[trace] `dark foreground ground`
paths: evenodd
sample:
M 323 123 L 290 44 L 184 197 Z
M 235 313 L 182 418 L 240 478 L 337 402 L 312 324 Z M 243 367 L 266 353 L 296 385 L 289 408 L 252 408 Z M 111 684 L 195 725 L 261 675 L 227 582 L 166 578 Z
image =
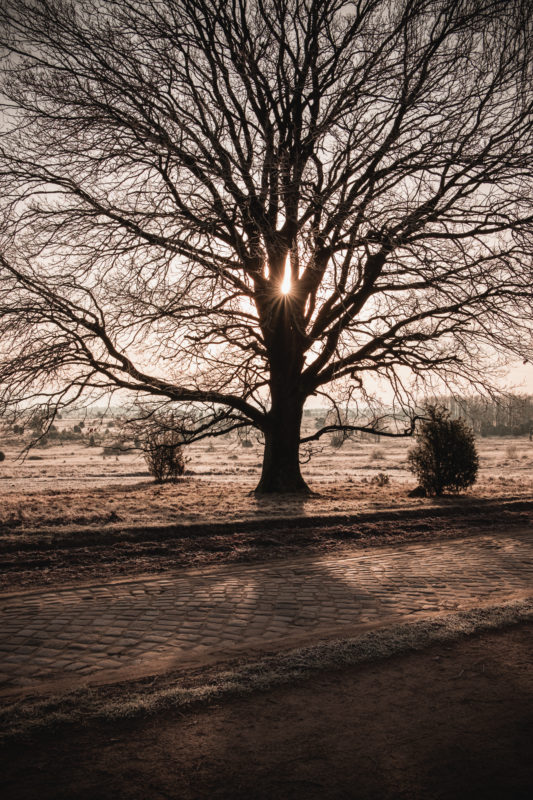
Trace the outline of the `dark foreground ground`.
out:
M 428 800 L 512 800 L 533 797 L 533 762 L 531 755 L 533 724 L 532 626 L 522 625 L 491 633 L 485 633 L 372 664 L 325 673 L 289 686 L 179 712 L 164 712 L 156 716 L 58 729 L 4 745 L 2 775 L 4 800 L 96 800 L 130 798 L 137 800 L 177 799 L 279 800 L 333 798 Z

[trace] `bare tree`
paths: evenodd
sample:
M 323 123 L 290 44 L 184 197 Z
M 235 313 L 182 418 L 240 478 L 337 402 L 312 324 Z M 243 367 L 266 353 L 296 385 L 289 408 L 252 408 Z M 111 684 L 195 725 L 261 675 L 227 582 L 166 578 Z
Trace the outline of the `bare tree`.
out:
M 438 376 L 441 383 L 489 384 L 489 368 L 505 356 L 528 358 L 531 352 L 532 272 L 532 11 L 526 0 L 105 0 L 2 0 L 4 116 L 0 141 L 0 184 L 4 217 L 0 227 L 1 395 L 4 410 L 44 403 L 50 415 L 86 394 L 127 390 L 153 402 L 188 409 L 188 440 L 254 425 L 265 437 L 265 456 L 258 491 L 307 491 L 299 466 L 299 443 L 346 424 L 342 421 L 301 439 L 302 407 L 312 394 L 370 397 L 374 378 L 390 382 L 400 409 L 409 411 L 409 382 Z M 372 419 L 368 429 L 387 431 Z

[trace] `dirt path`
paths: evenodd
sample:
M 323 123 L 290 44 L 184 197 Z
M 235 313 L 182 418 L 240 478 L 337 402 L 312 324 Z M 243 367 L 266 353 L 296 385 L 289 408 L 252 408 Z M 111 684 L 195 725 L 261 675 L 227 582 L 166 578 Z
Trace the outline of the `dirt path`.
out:
M 532 626 L 523 625 L 371 664 L 321 674 L 297 684 L 184 712 L 167 712 L 152 718 L 61 729 L 27 739 L 4 749 L 4 800 L 155 800 L 172 798 L 176 800 L 329 800 L 527 800 L 533 788 L 533 767 L 530 749 L 533 726 Z

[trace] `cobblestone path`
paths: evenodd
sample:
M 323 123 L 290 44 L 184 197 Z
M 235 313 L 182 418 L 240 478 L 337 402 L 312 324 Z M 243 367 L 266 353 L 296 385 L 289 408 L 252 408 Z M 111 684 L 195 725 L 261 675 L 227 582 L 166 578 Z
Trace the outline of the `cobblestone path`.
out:
M 5 694 L 44 691 L 60 684 L 76 685 L 146 675 L 259 650 L 272 650 L 335 635 L 348 636 L 359 628 L 410 615 L 450 611 L 522 596 L 533 589 L 533 533 L 514 533 L 359 550 L 350 555 L 308 556 L 265 564 L 217 567 L 160 576 L 100 583 L 81 587 L 0 595 L 0 692 Z

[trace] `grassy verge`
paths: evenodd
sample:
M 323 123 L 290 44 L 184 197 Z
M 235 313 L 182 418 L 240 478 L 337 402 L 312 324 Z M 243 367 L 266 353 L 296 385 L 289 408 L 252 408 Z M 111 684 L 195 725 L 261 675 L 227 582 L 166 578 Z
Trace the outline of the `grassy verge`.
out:
M 235 661 L 218 668 L 199 670 L 185 675 L 177 673 L 130 683 L 80 690 L 59 696 L 44 698 L 32 698 L 9 705 L 0 712 L 0 738 L 6 741 L 54 726 L 73 724 L 89 724 L 92 720 L 110 721 L 157 713 L 169 709 L 190 710 L 207 703 L 292 683 L 321 670 L 332 670 L 378 660 L 492 630 L 533 621 L 533 597 L 522 601 L 465 611 L 409 623 L 398 624 L 363 634 L 355 638 L 323 643 L 279 654 L 269 655 L 250 662 Z
M 113 531 L 105 528 L 90 531 L 22 532 L 0 535 L 0 592 L 15 592 L 35 589 L 44 586 L 59 586 L 151 574 L 186 568 L 203 568 L 212 565 L 250 563 L 315 554 L 330 554 L 360 548 L 498 534 L 531 530 L 533 519 L 533 500 L 525 500 L 473 503 L 457 499 L 442 507 L 405 510 L 378 510 L 368 513 L 287 519 L 255 520 L 244 523 L 209 525 L 158 526 Z
M 0 536 L 0 552 L 20 552 L 33 549 L 52 550 L 58 547 L 66 548 L 134 542 L 147 540 L 158 541 L 181 539 L 193 539 L 205 535 L 220 536 L 254 532 L 267 532 L 273 528 L 287 531 L 319 528 L 326 529 L 342 526 L 356 529 L 370 523 L 404 522 L 455 517 L 474 518 L 481 521 L 494 519 L 494 514 L 507 515 L 533 511 L 533 500 L 520 498 L 474 501 L 470 498 L 451 497 L 440 499 L 440 504 L 420 507 L 366 511 L 361 513 L 282 517 L 271 519 L 251 519 L 238 522 L 170 524 L 124 526 L 120 524 L 109 524 L 92 527 L 72 526 L 64 530 L 60 528 L 41 526 L 35 529 L 24 528 L 13 530 L 6 528 Z

